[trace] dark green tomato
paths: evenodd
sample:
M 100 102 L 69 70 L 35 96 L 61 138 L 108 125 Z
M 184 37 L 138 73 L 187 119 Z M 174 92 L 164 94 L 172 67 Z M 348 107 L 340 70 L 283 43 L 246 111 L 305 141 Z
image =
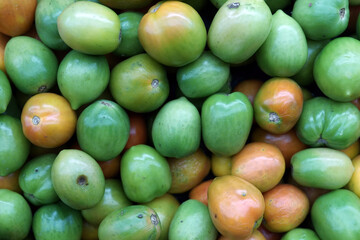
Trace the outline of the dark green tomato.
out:
M 12 117 L 8 115 L 0 115 L 0 170 L 0 176 L 6 176 L 11 173 L 15 172 L 16 170 L 20 169 L 25 162 L 29 154 L 30 150 L 30 143 L 23 134 L 22 129 L 21 123 L 19 119 Z
M 120 20 L 121 26 L 121 41 L 118 47 L 113 53 L 119 56 L 128 57 L 136 55 L 145 52 L 138 38 L 138 27 L 142 17 L 143 17 L 143 14 L 138 12 L 126 11 L 118 15 Z
M 360 239 L 360 200 L 355 193 L 345 189 L 338 189 L 325 194 L 316 199 L 311 210 L 311 219 L 316 232 L 319 235 L 320 239 L 333 240 L 345 239 L 348 240 L 356 240 Z
M 230 74 L 230 65 L 224 62 L 218 58 L 209 51 L 205 51 L 198 59 L 191 63 L 185 66 L 178 69 L 176 77 L 179 87 L 185 96 L 191 98 L 195 98 L 206 97 L 218 91 L 222 88 L 229 78 Z
M 296 131 L 299 138 L 302 142 L 313 147 L 319 147 L 324 146 L 336 149 L 345 149 L 355 142 L 360 137 L 360 113 L 356 106 L 351 103 L 343 103 L 334 101 L 324 97 L 317 97 L 312 99 L 311 99 L 304 102 L 303 110 L 296 126 Z
M 45 45 L 39 40 L 26 36 L 18 36 L 10 39 L 5 48 L 5 53 L 4 57 L 6 70 L 8 75 L 18 90 L 26 94 L 34 94 L 47 91 L 56 84 L 56 76 L 58 68 L 58 61 L 54 53 Z
M 33 224 L 32 228 L 34 233 L 35 238 L 39 240 L 78 240 L 81 238 L 82 228 L 82 219 L 81 215 L 79 211 L 71 208 L 61 202 L 55 204 L 45 205 L 41 207 L 34 213 Z
M 0 189 L 0 239 L 13 240 L 21 240 L 25 238 L 28 234 L 30 230 L 32 221 L 32 214 L 31 209 L 29 205 L 22 195 L 7 189 Z
M 130 121 L 128 116 L 124 109 L 114 102 L 109 100 L 98 100 L 86 107 L 80 115 L 77 122 L 77 131 L 76 129 L 77 138 L 80 148 L 92 156 L 95 160 L 104 161 L 110 160 L 119 155 L 124 148 L 129 137 L 130 131 Z
M 313 72 L 315 81 L 321 91 L 328 97 L 336 101 L 344 102 L 348 102 L 360 97 L 360 41 L 351 37 L 340 37 L 331 41 L 324 47 L 317 57 L 314 64 L 314 70 Z
M 304 66 L 302 68 L 297 74 L 291 77 L 294 80 L 300 85 L 303 86 L 308 86 L 314 82 L 314 78 L 313 73 L 314 63 L 316 58 L 320 52 L 325 46 L 329 41 L 330 40 L 316 41 L 315 41 L 307 39 L 308 52 L 307 59 Z
M 3 71 L 0 70 L 0 114 L 5 112 L 10 102 L 12 95 L 12 91 L 11 86 L 9 80 Z
M 247 96 L 239 92 L 235 92 L 230 94 L 217 93 L 212 95 L 203 103 L 201 111 L 202 121 L 202 137 L 207 148 L 214 154 L 225 156 L 230 156 L 241 150 L 246 142 L 253 122 L 253 108 Z
M 127 240 L 143 239 L 150 240 L 155 240 L 160 237 L 161 229 L 161 225 L 160 220 L 158 216 L 154 210 L 149 207 L 142 205 L 132 205 L 115 211 L 108 215 L 101 223 L 98 230 L 99 240 L 114 240 L 118 239 Z
M 184 97 L 178 98 L 168 102 L 160 109 L 154 120 L 152 128 L 152 139 L 156 150 L 162 155 L 166 157 L 173 157 L 180 158 L 192 154 L 199 148 L 201 137 L 201 120 L 199 112 L 195 106 Z
M 209 210 L 206 205 L 197 200 L 193 199 L 189 199 L 181 204 L 177 210 L 171 222 L 169 232 L 169 239 L 176 240 L 201 239 L 213 240 L 217 239 L 218 233 L 210 217 Z
M 125 152 L 121 160 L 120 174 L 124 190 L 127 197 L 134 202 L 143 203 L 149 202 L 157 197 L 164 195 L 170 188 L 172 179 L 169 165 L 166 159 L 162 156 L 153 148 L 147 145 L 135 145 Z
M 126 196 L 120 181 L 117 179 L 105 179 L 105 190 L 104 195 L 101 201 L 93 207 L 81 211 L 82 215 L 87 222 L 96 226 L 100 224 L 103 219 L 112 212 L 124 207 L 132 205 L 130 201 Z
M 292 17 L 300 24 L 304 31 L 307 38 L 314 40 L 318 40 L 329 39 L 337 36 L 341 34 L 346 28 L 348 24 L 350 11 L 349 10 L 349 0 L 334 0 L 330 1 L 326 0 L 297 0 L 294 5 L 292 12 Z
M 58 31 L 57 22 L 58 17 L 66 7 L 77 0 L 40 0 L 37 5 L 35 15 L 35 23 L 36 31 L 38 35 L 42 42 L 50 48 L 57 50 L 65 50 L 70 49 L 61 38 Z
M 33 204 L 38 206 L 47 204 L 54 203 L 59 200 L 59 199 L 53 187 L 51 179 L 51 168 L 54 161 L 56 157 L 56 154 L 44 154 L 29 161 L 23 166 L 20 172 L 19 177 L 19 185 L 23 192 L 25 197 Z

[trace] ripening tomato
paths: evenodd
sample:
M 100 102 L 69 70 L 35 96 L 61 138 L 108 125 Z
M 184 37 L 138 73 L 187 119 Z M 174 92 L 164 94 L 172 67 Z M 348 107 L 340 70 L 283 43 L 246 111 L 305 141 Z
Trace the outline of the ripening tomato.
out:
M 360 143 L 358 139 L 357 141 L 356 141 L 348 147 L 344 149 L 338 151 L 344 152 L 350 159 L 356 158 L 355 157 L 360 154 Z
M 301 114 L 303 106 L 303 97 L 301 88 L 295 81 L 289 78 L 282 78 L 276 77 L 268 80 L 262 85 L 255 97 L 254 102 L 254 114 L 256 123 L 262 128 L 272 133 L 279 134 L 286 133 L 295 126 Z
M 83 219 L 82 230 L 81 239 L 84 240 L 98 240 L 98 226 L 95 226 L 91 224 L 84 220 Z
M 189 193 L 189 198 L 191 199 L 195 199 L 201 202 L 207 206 L 208 204 L 208 189 L 213 180 L 214 179 L 211 179 L 204 181 L 193 188 L 191 190 Z
M 119 155 L 114 158 L 110 160 L 106 161 L 97 161 L 97 162 L 101 168 L 106 179 L 118 177 L 120 173 L 120 169 L 121 155 Z
M 31 97 L 25 104 L 22 111 L 21 120 L 23 131 L 27 139 L 35 145 L 46 148 L 54 148 L 65 144 L 73 135 L 75 131 L 77 119 L 75 112 L 71 107 L 69 102 L 62 96 L 54 93 L 40 93 Z
M 33 24 L 35 16 L 35 12 L 37 4 L 37 0 L 0 0 L 0 32 L 5 34 L 9 36 L 18 36 L 23 34 L 29 30 Z
M 176 67 L 183 66 L 197 59 L 202 53 L 206 45 L 207 35 L 205 25 L 200 15 L 194 8 L 187 4 L 179 1 L 161 1 L 150 8 L 148 12 L 143 17 L 140 22 L 138 30 L 138 36 L 141 44 L 146 52 L 153 58 L 164 65 Z
M 18 170 L 6 176 L 0 176 L 0 189 L 6 189 L 11 190 L 17 192 L 21 194 L 22 192 L 22 191 L 19 185 L 19 174 L 21 169 Z
M 258 79 L 247 79 L 245 80 L 240 82 L 234 87 L 233 92 L 237 91 L 240 92 L 244 93 L 247 96 L 251 103 L 252 104 L 254 103 L 254 99 L 258 91 L 262 85 L 263 83 L 264 82 Z
M 260 231 L 262 233 L 266 240 L 281 240 L 282 236 L 283 236 L 283 233 L 276 233 L 272 232 L 265 228 L 263 223 L 259 226 L 258 231 Z
M 135 145 L 142 144 L 146 144 L 147 138 L 147 128 L 145 119 L 143 115 L 136 113 L 132 112 L 128 112 L 128 114 L 130 122 L 130 132 L 128 140 L 124 148 L 125 151 Z
M 10 38 L 4 34 L 0 33 L 0 70 L 6 73 L 5 65 L 4 60 L 4 56 L 5 48 L 6 44 Z

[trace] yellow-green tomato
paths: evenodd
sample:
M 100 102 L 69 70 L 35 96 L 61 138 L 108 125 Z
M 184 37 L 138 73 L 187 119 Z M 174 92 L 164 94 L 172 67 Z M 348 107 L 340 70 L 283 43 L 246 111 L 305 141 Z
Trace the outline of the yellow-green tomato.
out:
M 89 1 L 78 1 L 68 6 L 59 16 L 57 22 L 60 36 L 65 43 L 73 49 L 87 54 L 100 55 L 109 53 L 115 50 L 121 42 L 120 30 L 121 26 L 119 16 L 111 9 L 101 4 Z

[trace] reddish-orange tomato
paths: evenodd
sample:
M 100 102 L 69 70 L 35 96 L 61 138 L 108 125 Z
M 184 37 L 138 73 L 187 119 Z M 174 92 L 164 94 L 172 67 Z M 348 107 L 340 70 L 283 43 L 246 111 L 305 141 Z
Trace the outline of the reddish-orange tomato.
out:
M 258 79 L 248 79 L 240 82 L 234 87 L 233 92 L 235 92 L 235 91 L 244 93 L 248 98 L 250 100 L 251 104 L 253 104 L 255 96 L 262 85 L 263 83 L 264 82 Z
M 305 219 L 309 212 L 310 206 L 309 201 L 305 193 L 297 187 L 293 185 L 289 184 L 280 184 L 275 187 L 269 191 L 263 194 L 265 202 L 264 222 L 264 226 L 269 230 L 273 232 L 286 232 L 300 225 Z
M 97 162 L 100 166 L 106 179 L 110 178 L 114 178 L 119 176 L 120 170 L 121 155 L 118 156 L 108 161 L 97 161 Z
M 199 184 L 192 189 L 189 193 L 189 199 L 195 199 L 201 202 L 207 206 L 208 204 L 208 189 L 213 180 L 214 179 L 210 179 Z
M 185 157 L 181 158 L 168 158 L 168 161 L 170 168 L 172 176 L 172 184 L 169 193 L 183 193 L 191 189 L 200 183 L 208 174 L 210 172 L 211 164 L 210 158 L 199 148 L 196 152 Z
M 280 150 L 274 145 L 268 143 L 260 142 L 253 142 L 245 145 L 243 149 L 232 157 L 232 167 L 231 174 L 242 178 L 246 180 L 254 185 L 262 192 L 267 191 L 274 187 L 279 183 L 283 176 L 285 172 L 285 161 L 283 156 Z
M 0 33 L 0 70 L 6 73 L 6 71 L 4 61 L 4 55 L 6 43 L 8 42 L 10 38 L 4 34 Z
M 5 34 L 9 36 L 17 36 L 21 35 L 25 33 L 30 29 L 33 24 L 35 16 L 35 12 L 37 4 L 37 0 L 0 0 L 0 32 Z
M 127 142 L 124 148 L 125 151 L 133 146 L 140 144 L 145 144 L 147 140 L 147 129 L 146 122 L 143 116 L 143 115 L 137 113 L 129 112 L 128 113 L 128 114 L 130 122 L 130 134 Z
M 283 234 L 284 233 L 276 233 L 272 232 L 265 228 L 263 222 L 258 229 L 258 231 L 260 231 L 262 233 L 266 240 L 280 240 L 282 238 Z
M 279 148 L 283 155 L 285 160 L 286 167 L 290 167 L 290 161 L 292 156 L 299 151 L 304 149 L 308 147 L 306 145 L 300 141 L 296 134 L 296 131 L 293 129 L 285 133 L 281 134 L 274 134 L 264 130 L 263 129 L 259 127 L 255 127 L 250 136 L 251 141 L 254 142 L 264 142 L 275 145 Z
M 19 185 L 19 181 L 18 180 L 19 178 L 19 174 L 21 169 L 18 170 L 4 177 L 0 176 L 0 189 L 6 189 L 14 191 L 20 193 L 22 193 L 22 191 Z
M 301 114 L 303 106 L 303 95 L 300 86 L 294 81 L 288 78 L 279 78 L 275 77 L 268 80 L 262 85 L 255 97 L 254 102 L 254 114 L 256 123 L 263 129 L 276 134 L 282 134 L 287 132 L 295 126 Z
M 208 206 L 211 218 L 214 224 L 214 225 L 221 235 L 233 239 L 248 239 L 252 234 L 260 225 L 264 214 L 265 206 L 263 195 L 254 185 L 239 177 L 230 175 L 220 177 L 216 177 L 210 185 L 208 191 Z
M 75 131 L 77 119 L 75 112 L 71 107 L 68 101 L 63 96 L 53 93 L 40 93 L 31 97 L 24 105 L 21 116 L 21 121 L 24 134 L 29 141 L 35 145 L 45 148 L 54 148 L 65 144 L 73 135 Z

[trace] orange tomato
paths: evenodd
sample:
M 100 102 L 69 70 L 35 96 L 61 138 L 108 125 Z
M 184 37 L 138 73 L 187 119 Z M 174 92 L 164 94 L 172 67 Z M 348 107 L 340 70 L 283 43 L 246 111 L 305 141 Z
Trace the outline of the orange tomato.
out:
M 5 34 L 9 36 L 18 36 L 23 34 L 27 32 L 31 27 L 34 21 L 35 16 L 35 12 L 37 4 L 37 0 L 0 0 L 0 32 Z
M 275 145 L 279 148 L 283 155 L 285 160 L 286 167 L 290 167 L 290 161 L 292 156 L 299 151 L 304 149 L 308 146 L 301 142 L 299 138 L 297 137 L 296 132 L 294 128 L 287 132 L 282 134 L 274 134 L 264 130 L 263 129 L 259 127 L 255 127 L 250 136 L 251 141 L 254 142 L 264 142 Z
M 172 184 L 169 193 L 183 193 L 191 189 L 197 185 L 207 176 L 210 171 L 210 167 L 211 165 L 209 157 L 199 148 L 196 152 L 188 156 L 181 158 L 168 158 L 168 161 L 170 168 L 172 176 Z
M 240 92 L 244 93 L 248 98 L 250 100 L 251 104 L 253 104 L 255 96 L 262 85 L 263 83 L 264 82 L 258 79 L 247 79 L 245 80 L 240 82 L 234 87 L 233 92 L 237 91 Z
M 4 177 L 0 176 L 0 189 L 6 189 L 14 191 L 20 193 L 22 193 L 22 191 L 19 185 L 19 180 L 18 182 L 19 174 L 21 169 L 18 170 Z
M 211 169 L 214 175 L 218 177 L 220 176 L 229 175 L 231 174 L 231 156 L 228 157 L 224 156 L 218 156 L 214 154 L 212 154 L 211 159 Z
M 264 214 L 265 206 L 263 195 L 254 185 L 239 177 L 230 175 L 220 177 L 216 177 L 210 185 L 208 191 L 208 206 L 211 218 L 218 232 L 225 237 L 233 239 L 248 239 L 252 234 L 260 225 Z
M 141 144 L 145 144 L 147 140 L 147 129 L 146 122 L 143 116 L 143 115 L 137 113 L 129 112 L 128 113 L 128 114 L 130 122 L 130 134 L 127 142 L 124 148 L 124 150 L 126 150 L 135 145 Z
M 45 148 L 53 148 L 58 147 L 66 143 L 73 135 L 75 131 L 77 118 L 75 112 L 71 107 L 68 101 L 63 96 L 53 93 L 40 93 L 31 97 L 25 104 L 22 111 L 21 118 L 22 125 L 24 134 L 29 141 L 35 145 Z
M 189 199 L 195 199 L 201 202 L 207 206 L 208 204 L 208 189 L 213 180 L 214 179 L 210 179 L 199 184 L 192 189 L 191 190 L 189 193 Z
M 360 144 L 359 140 L 357 141 L 356 141 L 347 148 L 340 150 L 339 151 L 343 152 L 351 159 L 355 158 L 360 152 Z
M 91 224 L 84 220 L 83 219 L 82 232 L 81 239 L 84 240 L 97 240 L 98 238 L 98 227 Z
M 4 72 L 5 74 L 6 72 L 4 61 L 4 55 L 6 43 L 8 42 L 10 38 L 4 34 L 0 33 L 0 70 Z
M 118 155 L 118 156 L 110 160 L 106 161 L 97 161 L 97 162 L 100 166 L 106 179 L 110 178 L 114 178 L 119 176 L 120 172 L 121 155 Z
M 280 150 L 274 145 L 268 143 L 258 142 L 253 142 L 245 145 L 243 149 L 232 157 L 232 165 L 231 174 L 242 178 L 251 183 L 256 187 L 262 192 L 268 191 L 274 187 L 279 183 L 283 176 L 285 172 L 285 161 L 283 156 Z
M 295 126 L 301 114 L 303 106 L 303 95 L 300 86 L 294 81 L 288 78 L 280 78 L 276 77 L 268 80 L 262 85 L 255 97 L 254 102 L 254 114 L 256 123 L 263 129 L 275 134 L 282 134 L 287 132 Z
M 289 184 L 280 184 L 275 187 L 269 191 L 263 194 L 265 202 L 264 222 L 264 226 L 269 230 L 273 232 L 286 232 L 300 225 L 305 219 L 309 212 L 310 205 L 309 200 L 304 192 L 297 187 L 293 185 Z

